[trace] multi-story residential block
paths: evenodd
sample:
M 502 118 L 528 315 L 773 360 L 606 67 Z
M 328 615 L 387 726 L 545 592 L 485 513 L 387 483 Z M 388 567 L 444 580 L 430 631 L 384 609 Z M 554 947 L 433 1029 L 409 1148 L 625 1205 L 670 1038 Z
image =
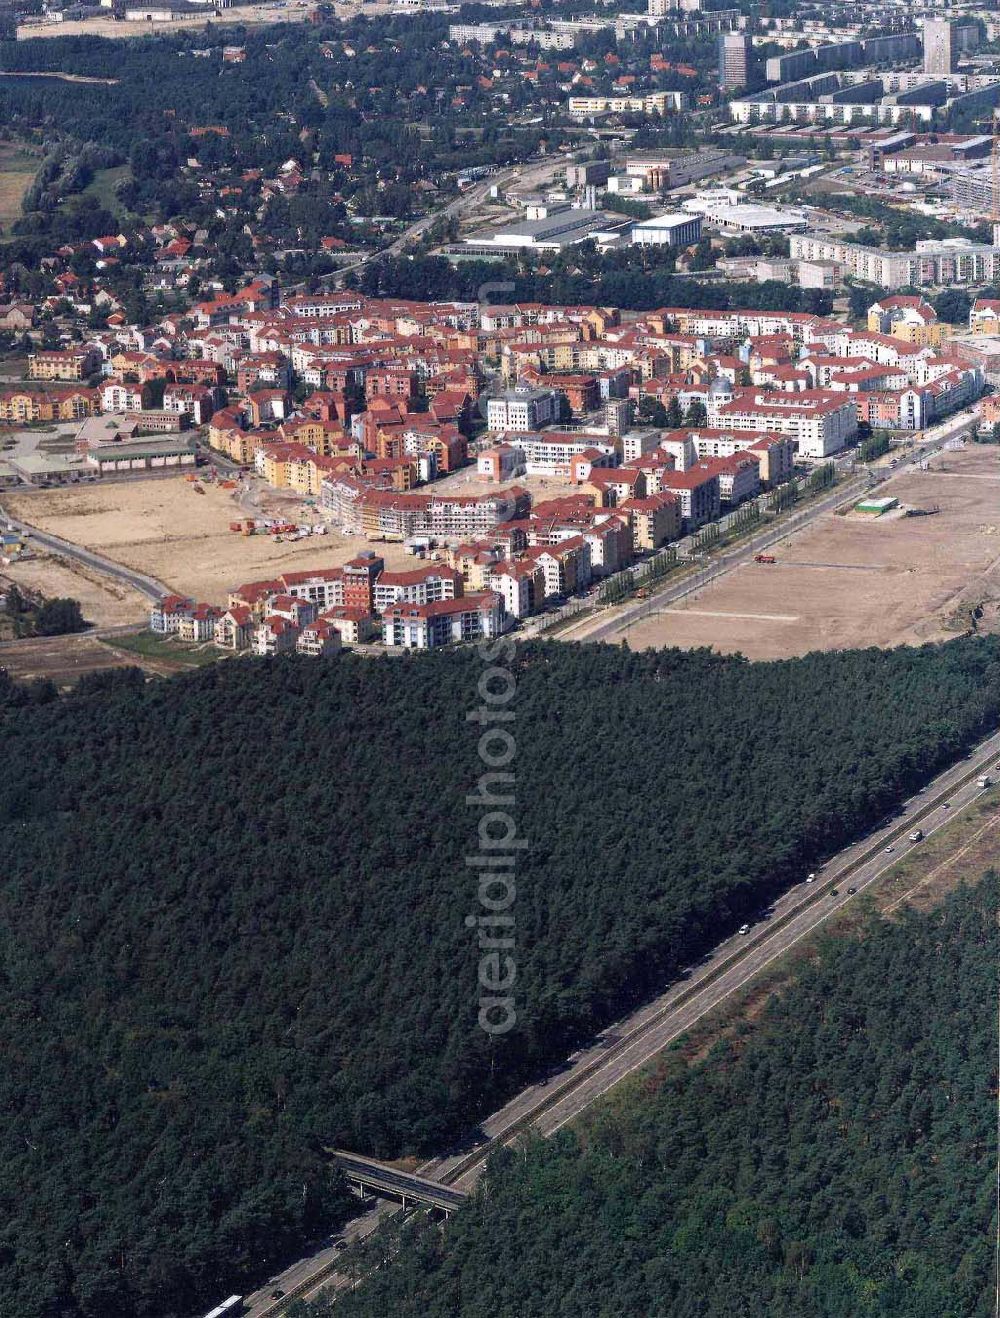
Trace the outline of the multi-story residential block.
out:
M 589 544 L 581 534 L 562 540 L 557 544 L 537 547 L 527 550 L 527 556 L 532 558 L 543 574 L 545 598 L 557 598 L 567 596 L 584 589 L 590 584 L 592 573 Z
M 592 525 L 581 533 L 589 549 L 592 578 L 603 578 L 622 570 L 633 561 L 633 536 L 629 518 L 615 514 L 597 518 Z
M 919 240 L 912 252 L 895 252 L 842 241 L 813 233 L 789 235 L 790 259 L 802 261 L 834 261 L 856 278 L 875 283 L 890 290 L 910 286 L 925 286 L 989 284 L 1000 278 L 1000 246 L 974 243 L 965 239 Z
M 176 632 L 180 640 L 203 643 L 214 640 L 216 624 L 221 615 L 222 611 L 216 607 L 206 603 L 198 603 L 190 613 L 185 613 L 180 616 Z
M 503 601 L 505 613 L 510 617 L 520 619 L 537 612 L 543 605 L 545 594 L 545 579 L 541 568 L 531 559 L 502 560 L 487 570 L 485 578 L 487 587 L 498 593 Z
M 525 472 L 525 456 L 522 448 L 514 444 L 503 443 L 480 452 L 477 458 L 477 471 L 479 476 L 494 483 L 504 483 Z
M 339 631 L 330 620 L 319 618 L 304 626 L 296 641 L 296 649 L 298 653 L 314 657 L 325 657 L 336 653 L 341 649 L 342 639 Z
M 252 610 L 245 606 L 235 606 L 223 610 L 215 622 L 214 643 L 219 647 L 239 652 L 248 649 L 252 644 L 255 621 Z
M 280 616 L 268 616 L 261 621 L 254 630 L 252 649 L 255 654 L 262 657 L 292 652 L 296 649 L 300 628 L 288 618 Z
M 680 537 L 682 528 L 682 502 L 677 493 L 664 491 L 641 498 L 627 500 L 618 510 L 629 516 L 635 552 L 640 553 L 651 552 Z
M 182 620 L 191 617 L 194 611 L 195 603 L 191 598 L 176 595 L 168 595 L 151 607 L 149 619 L 150 630 L 159 634 L 176 634 L 179 630 Z
M 923 298 L 918 295 L 896 294 L 876 301 L 868 308 L 867 327 L 870 332 L 886 334 L 920 346 L 937 346 L 942 342 L 943 329 L 932 306 Z
M 381 621 L 365 609 L 341 605 L 325 611 L 322 616 L 339 634 L 344 645 L 364 644 L 370 641 L 381 637 Z
M 718 85 L 724 91 L 732 91 L 747 86 L 752 58 L 752 44 L 750 35 L 742 32 L 722 32 L 718 38 L 718 52 L 719 60 Z
M 841 450 L 857 433 L 857 408 L 854 399 L 833 391 L 809 390 L 791 394 L 761 392 L 751 389 L 737 389 L 731 401 L 718 403 L 710 396 L 708 408 L 709 426 L 717 428 L 760 432 L 775 431 L 793 438 L 799 456 L 812 459 L 825 458 Z
M 31 379 L 50 380 L 81 380 L 100 369 L 101 357 L 97 348 L 89 347 L 60 350 L 49 350 L 33 352 L 28 355 L 28 374 Z
M 553 389 L 518 389 L 509 390 L 487 401 L 487 423 L 489 430 L 496 432 L 523 431 L 532 431 L 559 419 L 561 405 L 559 393 Z
M 720 482 L 717 474 L 696 467 L 687 471 L 673 471 L 665 474 L 663 480 L 663 490 L 673 494 L 679 499 L 683 530 L 689 534 L 707 522 L 717 520 L 721 510 Z
M 938 76 L 951 74 L 957 66 L 956 51 L 953 35 L 953 27 L 949 18 L 935 18 L 924 15 L 923 24 L 923 38 L 924 72 Z
M 394 603 L 415 603 L 420 604 L 461 597 L 465 591 L 461 573 L 450 567 L 430 565 L 414 570 L 402 572 L 382 572 L 374 584 L 373 605 L 375 613 L 382 613 Z
M 687 95 L 680 91 L 658 91 L 638 96 L 609 94 L 605 95 L 570 96 L 566 105 L 570 117 L 583 119 L 611 114 L 664 115 L 683 111 L 689 103 Z
M 1000 299 L 979 297 L 974 301 L 969 313 L 969 333 L 980 335 L 993 335 L 1000 334 Z
M 372 551 L 364 551 L 343 565 L 343 605 L 350 609 L 362 609 L 371 614 L 374 609 L 374 592 L 375 584 L 384 569 L 384 560 Z
M 63 420 L 81 420 L 101 413 L 100 390 L 81 388 L 35 390 L 18 388 L 0 391 L 0 421 L 18 424 Z
M 143 403 L 141 386 L 117 380 L 110 380 L 100 388 L 101 410 L 107 413 L 120 413 L 142 411 Z
M 467 642 L 499 635 L 504 626 L 502 598 L 492 590 L 453 599 L 446 599 L 424 604 L 398 604 L 390 606 L 383 615 L 383 642 L 388 648 L 430 649 L 454 643 Z

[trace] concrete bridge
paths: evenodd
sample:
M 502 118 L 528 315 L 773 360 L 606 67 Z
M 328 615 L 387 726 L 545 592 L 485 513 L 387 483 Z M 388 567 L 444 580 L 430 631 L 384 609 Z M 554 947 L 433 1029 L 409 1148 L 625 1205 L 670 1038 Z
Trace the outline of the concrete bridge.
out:
M 421 1203 L 440 1209 L 446 1216 L 466 1202 L 467 1194 L 426 1177 L 404 1172 L 371 1159 L 343 1151 L 333 1150 L 333 1156 L 338 1166 L 352 1184 L 381 1196 L 401 1199 L 404 1208 L 410 1203 Z

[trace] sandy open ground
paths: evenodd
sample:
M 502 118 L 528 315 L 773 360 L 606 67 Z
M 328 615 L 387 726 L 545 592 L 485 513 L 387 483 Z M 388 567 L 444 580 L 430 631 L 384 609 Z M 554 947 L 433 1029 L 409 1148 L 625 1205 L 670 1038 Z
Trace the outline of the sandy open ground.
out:
M 808 652 L 873 645 L 916 644 L 957 634 L 962 609 L 971 602 L 1000 600 L 1000 454 L 993 446 L 975 446 L 933 459 L 930 471 L 905 470 L 877 491 L 897 497 L 904 506 L 941 509 L 935 516 L 869 518 L 825 514 L 812 526 L 778 543 L 772 550 L 778 561 L 774 566 L 746 563 L 697 593 L 623 631 L 632 648 L 709 646 L 721 652 L 741 652 L 754 659 L 779 658 Z
M 101 553 L 108 558 L 156 577 L 175 591 L 214 603 L 224 603 L 230 587 L 287 571 L 339 565 L 366 548 L 378 552 L 390 567 L 415 566 L 399 544 L 378 544 L 336 533 L 276 544 L 269 535 L 242 536 L 229 531 L 229 524 L 246 516 L 229 491 L 207 484 L 199 495 L 183 477 L 108 483 L 80 488 L 4 495 L 3 506 L 15 518 Z M 294 521 L 302 507 L 293 500 L 283 500 L 282 506 Z M 311 510 L 306 516 L 310 524 L 322 520 Z
M 72 598 L 79 601 L 85 619 L 96 626 L 112 626 L 140 621 L 147 616 L 149 604 L 145 597 L 105 574 L 57 555 L 43 554 L 0 569 L 0 579 L 6 579 L 30 591 L 36 591 L 48 598 Z

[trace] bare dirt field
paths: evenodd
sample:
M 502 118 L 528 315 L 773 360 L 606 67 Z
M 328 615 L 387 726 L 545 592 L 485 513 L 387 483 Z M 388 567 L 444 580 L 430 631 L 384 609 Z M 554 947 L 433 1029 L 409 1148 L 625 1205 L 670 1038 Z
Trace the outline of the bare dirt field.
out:
M 148 664 L 143 659 L 117 652 L 92 635 L 84 633 L 50 638 L 33 638 L 0 644 L 0 668 L 6 669 L 13 678 L 20 680 L 49 679 L 62 688 L 72 686 L 85 674 L 96 671 L 137 665 L 150 672 L 167 673 L 165 667 Z
M 560 480 L 550 476 L 524 475 L 498 485 L 479 477 L 474 467 L 468 467 L 434 481 L 433 489 L 434 493 L 469 494 L 482 495 L 506 490 L 515 486 L 529 491 L 535 503 L 581 493 L 580 487 L 567 480 Z
M 414 564 L 399 544 L 378 544 L 336 533 L 276 544 L 270 535 L 242 536 L 229 531 L 230 522 L 247 516 L 230 492 L 208 483 L 199 495 L 183 477 L 126 482 L 4 496 L 4 507 L 13 517 L 98 552 L 111 559 L 154 576 L 178 592 L 214 603 L 224 603 L 230 587 L 287 571 L 340 565 L 364 549 L 376 550 L 391 568 Z M 293 521 L 303 508 L 299 501 L 270 499 L 261 506 L 267 511 L 279 506 Z M 319 515 L 309 511 L 306 520 L 318 523 Z
M 140 621 L 148 615 L 149 604 L 145 597 L 102 573 L 57 555 L 43 555 L 2 568 L 2 577 L 25 589 L 38 592 L 47 598 L 69 597 L 79 601 L 85 619 L 96 626 L 111 626 Z
M 710 647 L 721 652 L 740 652 L 754 659 L 780 658 L 818 650 L 919 643 L 945 638 L 965 629 L 972 605 L 984 604 L 983 629 L 995 630 L 1000 609 L 1000 457 L 993 446 L 975 446 L 932 459 L 930 471 L 906 470 L 878 489 L 879 495 L 891 494 L 907 507 L 940 508 L 932 516 L 867 518 L 826 514 L 808 528 L 778 543 L 772 550 L 778 561 L 774 566 L 745 563 L 701 591 L 623 631 L 632 649 L 651 646 Z

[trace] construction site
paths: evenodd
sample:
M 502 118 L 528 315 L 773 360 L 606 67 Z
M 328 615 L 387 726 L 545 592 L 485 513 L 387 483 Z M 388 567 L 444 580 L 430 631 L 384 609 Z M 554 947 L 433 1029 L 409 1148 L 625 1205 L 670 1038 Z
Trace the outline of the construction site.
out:
M 175 476 L 149 480 L 107 483 L 26 493 L 5 493 L 2 506 L 13 517 L 159 580 L 172 590 L 201 600 L 224 603 L 232 586 L 285 571 L 339 565 L 371 545 L 362 538 L 345 536 L 325 524 L 313 502 L 279 492 L 251 478 L 236 483 Z M 66 560 L 39 557 L 15 570 L 30 571 L 33 585 L 48 596 L 69 593 L 80 599 L 80 588 L 70 589 L 64 574 L 78 569 Z M 136 595 L 134 615 L 123 617 L 112 609 L 98 611 L 96 599 L 88 601 L 94 621 L 119 622 L 142 619 L 149 604 Z M 413 563 L 401 545 L 377 546 L 390 567 Z
M 686 598 L 621 629 L 609 639 L 636 648 L 674 646 L 684 648 L 709 647 L 723 653 L 739 652 L 753 659 L 778 659 L 820 650 L 919 643 L 945 639 L 969 630 L 1000 631 L 1000 453 L 993 445 L 976 445 L 936 455 L 923 469 L 909 465 L 878 489 L 895 505 L 880 512 L 854 507 L 824 515 Z M 586 639 L 585 629 L 577 629 L 571 639 Z

